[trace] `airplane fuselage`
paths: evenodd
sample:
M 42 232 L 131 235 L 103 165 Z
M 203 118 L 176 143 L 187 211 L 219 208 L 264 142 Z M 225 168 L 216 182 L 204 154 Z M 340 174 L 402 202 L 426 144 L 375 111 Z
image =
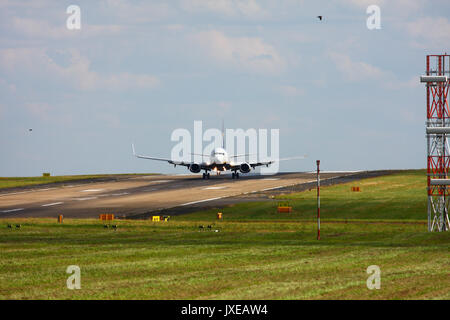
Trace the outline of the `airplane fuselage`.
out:
M 216 148 L 212 150 L 210 157 L 210 162 L 211 164 L 215 164 L 221 166 L 221 167 L 227 164 L 230 164 L 230 160 L 229 159 L 228 154 L 225 149 L 221 148 Z

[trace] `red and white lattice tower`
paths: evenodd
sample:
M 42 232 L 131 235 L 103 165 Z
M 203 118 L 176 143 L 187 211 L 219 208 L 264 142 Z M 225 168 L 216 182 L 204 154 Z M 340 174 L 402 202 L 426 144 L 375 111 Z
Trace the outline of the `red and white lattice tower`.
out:
M 450 56 L 446 54 L 444 55 L 428 55 L 426 59 L 426 75 L 421 76 L 421 82 L 426 83 L 427 101 L 427 120 L 426 125 L 427 147 L 427 179 L 428 201 L 428 231 L 445 231 L 450 229 L 450 224 L 448 215 L 450 195 L 450 179 L 449 175 L 450 163 L 450 149 L 447 136 L 450 135 L 450 112 L 448 98 L 450 83 Z

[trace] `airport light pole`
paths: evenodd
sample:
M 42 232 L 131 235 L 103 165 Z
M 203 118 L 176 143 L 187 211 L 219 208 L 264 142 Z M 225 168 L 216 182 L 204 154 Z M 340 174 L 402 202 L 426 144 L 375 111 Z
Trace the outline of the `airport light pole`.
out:
M 320 240 L 320 160 L 316 160 L 317 168 L 317 217 L 318 227 L 317 240 Z

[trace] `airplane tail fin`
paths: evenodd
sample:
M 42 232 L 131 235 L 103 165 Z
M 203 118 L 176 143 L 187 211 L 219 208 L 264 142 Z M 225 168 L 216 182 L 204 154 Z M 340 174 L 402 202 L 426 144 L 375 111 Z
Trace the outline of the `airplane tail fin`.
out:
M 222 118 L 222 148 L 226 149 L 225 148 L 225 130 L 224 125 L 224 121 Z

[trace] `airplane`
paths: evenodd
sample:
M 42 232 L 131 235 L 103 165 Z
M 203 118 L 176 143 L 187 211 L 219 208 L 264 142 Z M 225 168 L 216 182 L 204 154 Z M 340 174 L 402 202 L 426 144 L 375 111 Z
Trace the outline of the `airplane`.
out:
M 210 171 L 214 171 L 219 175 L 220 173 L 228 170 L 232 171 L 232 179 L 239 179 L 239 172 L 243 174 L 249 173 L 253 169 L 259 166 L 265 166 L 267 167 L 271 164 L 277 161 L 300 159 L 304 159 L 306 156 L 295 157 L 273 160 L 249 163 L 236 161 L 236 159 L 247 155 L 237 155 L 229 156 L 226 150 L 222 147 L 217 147 L 213 149 L 210 155 L 201 155 L 203 159 L 204 156 L 209 157 L 209 161 L 203 161 L 199 163 L 193 162 L 175 161 L 171 159 L 161 158 L 149 156 L 138 155 L 136 154 L 134 144 L 132 144 L 133 155 L 138 158 L 160 161 L 165 161 L 171 164 L 173 164 L 175 168 L 178 165 L 187 167 L 191 173 L 199 173 L 203 170 L 205 171 L 202 176 L 202 179 L 210 179 Z

